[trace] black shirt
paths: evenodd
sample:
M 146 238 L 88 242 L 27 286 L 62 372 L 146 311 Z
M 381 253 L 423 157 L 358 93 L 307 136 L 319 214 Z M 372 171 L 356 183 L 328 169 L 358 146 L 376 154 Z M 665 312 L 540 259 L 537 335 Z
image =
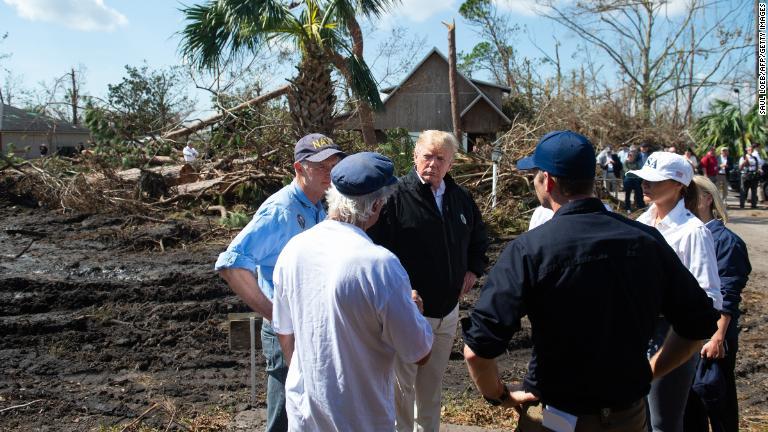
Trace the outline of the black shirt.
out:
M 455 183 L 449 174 L 443 178 L 446 186 L 442 201 L 442 213 L 438 208 L 430 185 L 422 182 L 414 170 L 401 178 L 394 195 L 388 200 L 377 223 L 366 232 L 374 242 L 387 248 L 397 256 L 408 273 L 412 288 L 418 291 L 423 300 L 425 317 L 442 318 L 447 315 L 456 307 L 466 271 L 472 271 L 479 277 L 484 273 L 488 260 L 486 253 L 488 242 L 487 231 L 478 208 L 468 191 Z
M 662 313 L 680 336 L 691 339 L 707 339 L 714 333 L 719 315 L 705 293 L 656 229 L 607 211 L 599 200 L 591 198 L 571 202 L 559 209 L 552 220 L 522 235 L 507 246 L 490 272 L 474 311 L 463 323 L 465 343 L 482 358 L 494 358 L 504 353 L 511 337 L 520 327 L 520 319 L 527 314 L 531 322 L 534 348 L 524 386 L 546 403 L 575 414 L 594 412 L 598 409 L 630 403 L 647 394 L 650 388 L 651 372 L 646 353 L 656 318 Z

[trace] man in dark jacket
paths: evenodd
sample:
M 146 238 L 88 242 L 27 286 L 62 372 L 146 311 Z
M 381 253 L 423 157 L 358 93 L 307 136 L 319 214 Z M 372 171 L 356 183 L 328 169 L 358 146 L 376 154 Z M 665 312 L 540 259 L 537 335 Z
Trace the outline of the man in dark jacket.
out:
M 592 144 L 584 136 L 568 131 L 555 131 L 540 139 L 533 157 L 518 161 L 517 169 L 537 169 L 533 183 L 541 205 L 556 211 L 553 219 L 536 229 L 524 233 L 506 247 L 491 271 L 473 312 L 463 323 L 465 345 L 464 354 L 472 379 L 490 404 L 517 408 L 521 411 L 520 430 L 541 430 L 536 421 L 552 429 L 567 430 L 561 426 L 569 423 L 577 431 L 626 431 L 643 432 L 647 430 L 645 396 L 649 391 L 652 378 L 664 375 L 698 352 L 704 340 L 712 335 L 719 315 L 697 282 L 657 230 L 608 211 L 594 195 L 595 156 Z M 526 314 L 530 320 L 534 352 L 522 388 L 509 388 L 501 380 L 495 358 L 504 353 Z M 647 343 L 654 331 L 656 319 L 662 312 L 673 328 L 660 351 L 648 362 Z M 526 404 L 537 400 L 543 405 L 543 416 L 531 415 L 537 408 Z M 638 259 L 643 262 L 643 272 L 636 272 Z
M 415 169 L 400 179 L 397 190 L 384 209 L 378 223 L 367 232 L 375 242 L 387 248 L 397 256 L 408 273 L 416 302 L 421 297 L 425 316 L 432 326 L 434 337 L 431 359 L 423 366 L 396 361 L 396 430 L 414 432 L 414 421 L 422 431 L 439 431 L 442 379 L 456 334 L 458 319 L 458 301 L 475 283 L 487 265 L 486 250 L 488 246 L 487 232 L 477 205 L 467 191 L 455 183 L 448 174 L 459 146 L 456 138 L 450 133 L 432 130 L 421 133 L 414 149 Z

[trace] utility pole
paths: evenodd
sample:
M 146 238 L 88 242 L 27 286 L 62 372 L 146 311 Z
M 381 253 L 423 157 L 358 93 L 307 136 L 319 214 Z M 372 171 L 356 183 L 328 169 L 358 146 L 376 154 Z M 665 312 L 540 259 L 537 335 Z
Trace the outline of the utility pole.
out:
M 449 23 L 442 22 L 448 29 L 448 52 L 449 74 L 449 86 L 451 109 L 451 114 L 453 126 L 453 131 L 456 138 L 461 146 L 462 140 L 461 121 L 459 109 L 458 92 L 458 85 L 456 53 L 455 36 L 455 22 Z
M 78 90 L 76 80 L 75 72 L 74 68 L 71 68 L 71 81 L 72 85 L 70 93 L 70 98 L 72 109 L 72 124 L 76 126 L 78 125 Z

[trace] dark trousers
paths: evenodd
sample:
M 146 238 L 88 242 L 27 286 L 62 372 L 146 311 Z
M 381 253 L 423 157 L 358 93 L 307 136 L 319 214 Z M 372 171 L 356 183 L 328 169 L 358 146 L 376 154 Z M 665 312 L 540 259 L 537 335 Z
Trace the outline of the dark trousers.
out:
M 758 199 L 757 194 L 758 180 L 756 176 L 752 176 L 752 178 L 746 178 L 745 174 L 742 174 L 740 186 L 740 207 L 744 208 L 746 200 L 747 194 L 751 189 L 751 207 L 756 208 Z
M 625 177 L 623 181 L 625 196 L 625 200 L 624 205 L 626 210 L 632 211 L 631 198 L 632 192 L 634 192 L 635 209 L 645 208 L 645 205 L 643 200 L 642 183 L 642 179 L 635 177 Z
M 739 431 L 738 416 L 738 403 L 735 376 L 735 366 L 738 347 L 738 338 L 726 339 L 727 350 L 726 356 L 718 361 L 726 380 L 726 393 L 724 398 L 717 406 L 707 407 L 701 400 L 697 394 L 691 391 L 687 402 L 684 420 L 684 432 L 708 432 L 710 425 L 712 432 L 735 432 Z
M 575 432 L 646 432 L 648 428 L 645 399 L 641 399 L 627 409 L 605 415 L 595 414 L 591 415 L 579 415 L 576 423 Z M 520 415 L 516 432 L 550 432 L 551 430 L 542 425 L 543 408 L 540 403 L 535 405 L 525 405 L 517 410 Z

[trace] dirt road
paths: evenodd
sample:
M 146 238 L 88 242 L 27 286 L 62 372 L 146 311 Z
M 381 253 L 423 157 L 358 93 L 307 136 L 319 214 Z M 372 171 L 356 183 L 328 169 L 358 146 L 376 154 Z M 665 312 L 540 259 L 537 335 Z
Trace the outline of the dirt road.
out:
M 0 196 L 0 401 L 0 431 L 53 431 L 118 430 L 138 419 L 143 425 L 165 430 L 201 429 L 227 430 L 235 414 L 248 408 L 248 353 L 232 353 L 227 348 L 226 313 L 246 310 L 212 271 L 212 262 L 236 232 L 212 230 L 216 221 L 196 218 L 163 222 L 104 215 L 63 215 L 58 212 L 27 208 Z M 768 325 L 766 276 L 768 272 L 768 211 L 735 211 L 732 226 L 748 243 L 754 270 L 745 294 L 742 341 L 737 371 L 745 427 L 768 422 L 768 370 L 766 366 Z M 525 371 L 530 347 L 529 333 L 522 331 L 510 345 L 510 354 L 501 360 L 506 379 L 519 379 Z M 457 342 L 445 381 L 447 392 L 477 398 L 466 372 Z M 263 362 L 259 359 L 259 382 L 263 380 Z M 472 298 L 461 305 L 466 312 Z

